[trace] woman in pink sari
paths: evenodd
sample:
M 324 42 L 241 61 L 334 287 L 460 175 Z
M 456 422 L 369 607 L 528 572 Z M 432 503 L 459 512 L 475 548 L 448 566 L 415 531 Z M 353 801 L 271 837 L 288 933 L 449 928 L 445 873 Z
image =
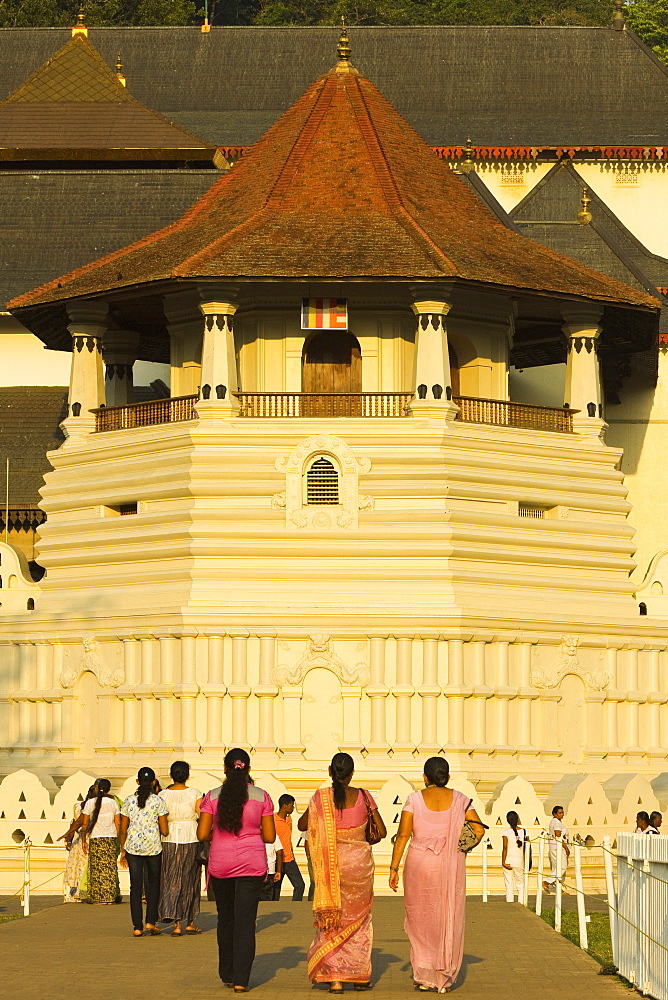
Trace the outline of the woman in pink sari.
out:
M 373 799 L 366 791 L 349 786 L 354 772 L 354 761 L 348 753 L 336 753 L 328 770 L 332 780 L 332 788 L 318 790 L 311 799 L 308 808 L 297 824 L 301 831 L 308 830 L 309 851 L 314 870 L 315 891 L 313 907 L 316 932 L 308 953 L 308 975 L 311 982 L 330 982 L 330 993 L 342 994 L 344 982 L 352 983 L 355 990 L 369 989 L 371 984 L 371 953 L 373 937 L 371 914 L 373 895 L 374 864 L 370 845 L 365 838 L 369 809 L 372 813 L 382 836 L 386 836 L 386 830 Z
M 404 926 L 411 945 L 411 961 L 416 988 L 421 991 L 449 992 L 457 978 L 463 959 L 465 901 L 465 855 L 457 849 L 465 819 L 472 822 L 474 831 L 483 837 L 484 826 L 471 806 L 471 799 L 459 792 L 446 787 L 449 777 L 449 763 L 439 756 L 427 759 L 424 769 L 425 789 L 409 795 L 403 808 L 390 866 L 390 887 L 396 892 L 399 880 L 399 867 L 406 845 L 410 841 L 403 877 L 406 917 Z

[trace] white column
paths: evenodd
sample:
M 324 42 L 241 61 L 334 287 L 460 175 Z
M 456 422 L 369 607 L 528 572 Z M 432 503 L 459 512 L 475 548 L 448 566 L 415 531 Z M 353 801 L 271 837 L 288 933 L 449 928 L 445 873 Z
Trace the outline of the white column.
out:
M 387 741 L 386 726 L 386 700 L 389 693 L 389 689 L 385 681 L 385 652 L 387 636 L 375 636 L 370 639 L 370 683 L 365 691 L 370 701 L 370 740 L 367 746 L 369 757 L 387 758 L 390 747 Z
M 222 635 L 209 635 L 208 640 L 208 663 L 207 684 L 204 690 L 207 711 L 206 744 L 207 752 L 216 751 L 221 751 L 225 745 L 223 734 L 223 717 L 222 713 L 223 699 L 227 689 L 224 683 L 224 640 Z
M 625 711 L 627 724 L 626 741 L 626 753 L 639 754 L 644 753 L 644 747 L 640 747 L 639 720 L 639 707 L 644 698 L 638 690 L 638 665 L 639 649 L 629 648 L 626 652 L 628 667 L 628 684 L 629 688 L 626 695 Z
M 472 643 L 473 655 L 474 687 L 473 691 L 474 699 L 474 714 L 473 731 L 470 738 L 467 742 L 473 743 L 474 747 L 485 750 L 490 743 L 487 734 L 487 700 L 493 696 L 493 689 L 486 683 L 485 664 L 487 643 L 485 639 L 475 638 Z
M 279 690 L 274 681 L 273 674 L 275 666 L 275 655 L 276 641 L 275 632 L 271 631 L 260 635 L 259 670 L 259 685 L 254 689 L 259 702 L 259 729 L 258 740 L 255 747 L 256 751 L 272 754 L 276 753 L 276 742 L 274 732 L 274 703 Z
M 437 720 L 438 698 L 442 690 L 438 682 L 438 637 L 428 636 L 422 636 L 422 656 L 423 660 L 422 679 L 422 685 L 417 689 L 422 701 L 422 728 L 421 741 L 418 748 L 421 753 L 431 755 L 437 753 L 440 747 L 437 736 Z
M 660 707 L 665 698 L 660 691 L 660 649 L 651 649 L 648 654 L 649 658 L 649 666 L 646 690 L 647 710 L 648 714 L 647 737 L 648 752 L 653 756 L 659 756 L 664 753 L 661 746 L 660 725 Z
M 248 700 L 251 690 L 247 682 L 247 645 L 249 634 L 246 630 L 228 631 L 232 638 L 232 682 L 228 688 L 228 692 L 232 699 L 232 723 L 231 746 L 250 749 L 247 733 L 247 720 Z
M 133 637 L 123 637 L 123 655 L 125 680 L 123 686 L 117 689 L 117 696 L 121 699 L 123 720 L 121 748 L 126 751 L 132 751 L 139 738 L 135 689 L 138 683 L 139 673 L 138 667 L 139 649 L 138 641 Z
M 509 744 L 509 700 L 515 695 L 509 686 L 509 642 L 504 640 L 497 643 L 497 684 L 494 694 L 497 712 L 495 742 L 497 752 L 513 752 Z
M 284 759 L 289 760 L 303 757 L 305 747 L 301 740 L 301 702 L 303 691 L 301 685 L 289 685 L 285 684 L 281 688 L 283 703 L 283 740 L 281 748 Z
M 182 633 L 180 642 L 181 652 L 181 741 L 184 751 L 192 751 L 199 748 L 196 729 L 196 698 L 199 691 L 196 680 L 196 631 L 190 634 Z
M 159 731 L 157 735 L 156 746 L 163 748 L 173 748 L 178 742 L 175 726 L 174 710 L 175 706 L 174 683 L 174 661 L 176 650 L 176 640 L 174 636 L 161 636 L 159 640 L 160 658 L 160 683 L 156 686 L 155 691 L 159 707 Z
M 531 709 L 533 697 L 533 690 L 531 686 L 531 663 L 532 647 L 531 643 L 523 642 L 518 644 L 519 672 L 518 695 L 519 704 L 518 735 L 518 751 L 532 753 L 535 749 L 532 744 L 531 731 Z
M 201 286 L 199 308 L 204 318 L 200 396 L 200 401 L 197 405 L 197 412 L 201 414 L 209 412 L 224 416 L 235 416 L 239 410 L 237 399 L 231 394 L 239 390 L 239 378 L 234 339 L 233 318 L 237 310 L 235 286 Z
M 90 410 L 105 404 L 103 364 L 101 350 L 102 337 L 105 331 L 108 306 L 104 301 L 69 301 L 67 308 L 69 318 L 68 329 L 72 337 L 72 358 L 68 404 L 68 417 L 63 423 L 66 434 L 90 432 L 95 426 L 95 419 Z
M 411 289 L 415 298 L 412 306 L 417 322 L 416 326 L 414 394 L 409 411 L 412 415 L 418 415 L 454 419 L 458 411 L 452 400 L 451 380 L 446 318 L 452 306 L 443 288 L 417 287 Z
M 340 750 L 352 754 L 358 754 L 362 748 L 360 729 L 360 713 L 362 690 L 360 685 L 343 685 L 341 687 L 343 715 L 343 740 L 339 747 Z
M 448 640 L 448 746 L 459 749 L 463 748 L 465 743 L 464 730 L 464 702 L 463 643 L 460 639 Z
M 137 694 L 140 698 L 141 722 L 141 746 L 152 747 L 154 743 L 154 680 L 153 665 L 154 643 L 153 637 L 140 636 L 141 656 L 141 683 L 137 690 Z
M 395 697 L 396 711 L 396 722 L 394 751 L 413 753 L 415 747 L 411 739 L 411 699 L 415 692 L 412 682 L 412 639 L 405 637 L 397 637 L 397 663 L 396 676 L 397 682 L 392 691 Z
M 123 406 L 134 402 L 133 385 L 133 367 L 136 357 L 139 335 L 129 331 L 109 330 L 104 333 L 102 351 L 105 368 L 105 393 L 107 406 Z
M 580 433 L 600 436 L 605 426 L 603 418 L 603 403 L 597 347 L 598 339 L 602 329 L 600 325 L 603 308 L 597 305 L 562 304 L 563 329 L 568 339 L 568 349 L 565 391 L 565 402 L 570 409 L 579 411 L 574 417 L 574 429 Z

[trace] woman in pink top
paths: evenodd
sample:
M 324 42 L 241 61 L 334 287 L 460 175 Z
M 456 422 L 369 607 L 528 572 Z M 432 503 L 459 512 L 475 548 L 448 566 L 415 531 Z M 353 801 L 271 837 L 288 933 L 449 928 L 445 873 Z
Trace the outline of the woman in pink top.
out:
M 370 845 L 366 842 L 367 807 L 372 811 L 382 836 L 386 836 L 386 830 L 373 799 L 365 790 L 351 787 L 355 764 L 348 753 L 336 753 L 333 758 L 329 770 L 333 787 L 317 790 L 298 823 L 299 830 L 308 830 L 309 851 L 314 870 L 315 891 L 313 904 L 316 933 L 308 953 L 308 974 L 311 982 L 330 982 L 330 993 L 343 994 L 343 982 L 351 982 L 355 990 L 370 989 L 372 933 L 371 910 L 373 899 L 374 864 Z
M 208 867 L 209 883 L 215 898 L 218 916 L 219 975 L 225 985 L 233 987 L 235 992 L 247 992 L 250 974 L 255 954 L 255 925 L 258 905 L 267 871 L 266 843 L 274 843 L 276 837 L 273 802 L 267 793 L 253 784 L 250 778 L 250 758 L 244 750 L 237 748 L 229 751 L 224 758 L 225 782 L 211 791 L 202 799 L 197 834 L 199 841 L 210 841 Z
M 484 828 L 475 810 L 471 809 L 471 799 L 458 791 L 446 788 L 449 778 L 449 763 L 439 756 L 427 759 L 424 769 L 425 789 L 409 795 L 403 808 L 390 866 L 390 887 L 396 892 L 399 880 L 399 865 L 408 841 L 410 845 L 404 869 L 405 930 L 409 938 L 414 981 L 418 990 L 448 992 L 457 979 L 463 958 L 465 899 L 465 855 L 457 849 L 465 818 L 475 824 L 474 829 L 482 837 Z

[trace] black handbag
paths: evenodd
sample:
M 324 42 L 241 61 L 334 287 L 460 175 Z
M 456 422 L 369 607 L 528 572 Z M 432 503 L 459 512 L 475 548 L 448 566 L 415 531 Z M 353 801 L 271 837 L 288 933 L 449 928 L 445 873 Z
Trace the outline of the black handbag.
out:
M 365 840 L 371 845 L 377 844 L 383 839 L 373 813 L 367 793 L 363 788 L 362 793 L 364 797 L 367 813 L 367 820 L 365 832 Z

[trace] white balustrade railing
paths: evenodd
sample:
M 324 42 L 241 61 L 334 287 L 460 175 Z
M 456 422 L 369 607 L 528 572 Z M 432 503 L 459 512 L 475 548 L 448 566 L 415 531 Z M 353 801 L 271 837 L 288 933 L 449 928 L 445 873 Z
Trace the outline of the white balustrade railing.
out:
M 659 1000 L 668 1000 L 668 925 L 666 917 L 668 913 L 668 836 L 622 833 L 617 836 L 617 871 L 618 883 L 616 925 L 616 961 L 620 974 L 630 981 L 641 993 Z

